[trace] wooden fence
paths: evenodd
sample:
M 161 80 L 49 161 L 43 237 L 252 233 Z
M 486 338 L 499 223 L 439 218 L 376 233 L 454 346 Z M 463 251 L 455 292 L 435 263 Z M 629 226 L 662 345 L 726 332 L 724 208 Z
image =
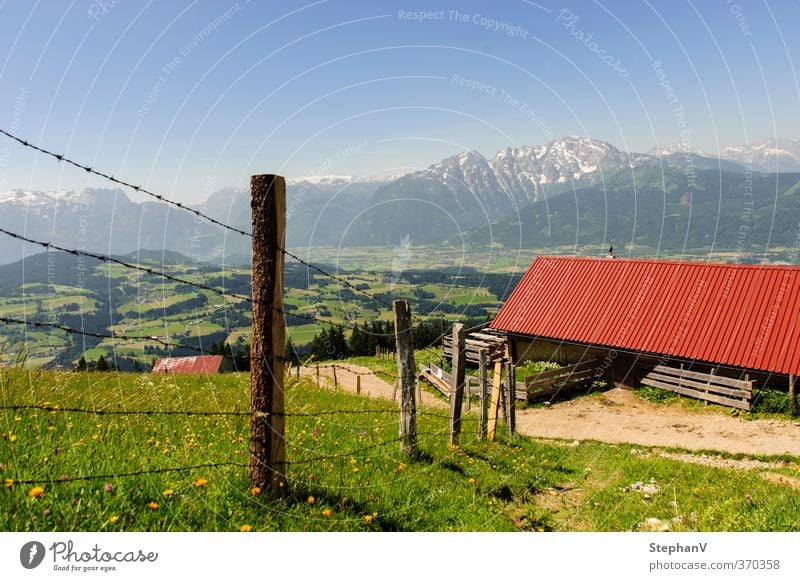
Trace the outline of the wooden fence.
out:
M 530 400 L 553 395 L 560 391 L 589 385 L 596 379 L 602 362 L 598 360 L 590 360 L 525 377 L 524 383 L 525 387 L 525 397 Z
M 751 406 L 753 383 L 746 375 L 744 380 L 730 378 L 716 375 L 712 370 L 709 374 L 662 365 L 658 365 L 646 371 L 640 378 L 639 384 L 663 389 L 686 396 L 740 409 L 749 410 Z

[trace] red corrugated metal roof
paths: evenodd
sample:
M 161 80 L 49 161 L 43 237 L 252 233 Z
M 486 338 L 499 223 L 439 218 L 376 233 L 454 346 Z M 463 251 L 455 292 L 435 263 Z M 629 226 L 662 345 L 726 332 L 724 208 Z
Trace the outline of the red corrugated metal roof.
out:
M 537 258 L 491 324 L 492 328 L 513 333 L 703 361 L 729 366 L 800 375 L 800 267 L 735 265 L 714 263 L 541 256 Z
M 212 356 L 201 356 L 166 358 L 161 358 L 157 360 L 153 368 L 152 373 L 195 374 L 215 374 L 219 372 L 223 361 L 223 356 L 217 355 Z

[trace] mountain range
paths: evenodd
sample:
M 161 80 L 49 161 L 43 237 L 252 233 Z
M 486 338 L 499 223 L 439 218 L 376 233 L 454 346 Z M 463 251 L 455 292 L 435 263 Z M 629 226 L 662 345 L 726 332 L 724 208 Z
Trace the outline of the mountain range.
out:
M 727 224 L 741 222 L 742 205 L 750 196 L 772 221 L 755 229 L 779 234 L 767 242 L 784 244 L 791 228 L 775 231 L 775 221 L 786 220 L 798 196 L 795 171 L 800 172 L 800 139 L 774 139 L 749 145 L 726 147 L 716 156 L 677 145 L 659 147 L 647 153 L 626 153 L 606 142 L 579 136 L 567 136 L 539 146 L 505 147 L 488 159 L 476 151 L 461 152 L 408 175 L 367 180 L 345 176 L 314 176 L 287 180 L 287 246 L 348 245 L 396 245 L 400 243 L 462 243 L 543 246 L 579 243 L 594 244 L 642 240 L 678 248 L 709 243 L 704 237 L 683 236 L 694 229 L 714 233 Z M 177 251 L 200 261 L 247 262 L 250 251 L 250 240 L 167 205 L 148 201 L 134 202 L 121 190 L 89 189 L 82 191 L 41 192 L 17 190 L 0 193 L 0 227 L 69 248 L 119 254 L 142 249 Z M 250 226 L 249 192 L 230 188 L 217 191 L 195 208 L 214 218 L 246 231 Z M 0 263 L 13 262 L 42 248 L 9 239 L 0 246 Z M 692 222 L 665 227 L 676 215 Z M 723 237 L 726 245 L 740 242 Z

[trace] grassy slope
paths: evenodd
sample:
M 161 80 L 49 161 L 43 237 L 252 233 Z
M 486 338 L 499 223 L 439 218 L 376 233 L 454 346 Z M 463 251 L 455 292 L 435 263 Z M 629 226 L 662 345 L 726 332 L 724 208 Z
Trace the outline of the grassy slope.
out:
M 49 482 L 40 498 L 29 497 L 33 485 L 14 484 L 0 488 L 0 530 L 238 530 L 245 524 L 256 530 L 632 530 L 646 518 L 673 519 L 676 530 L 799 530 L 800 498 L 792 489 L 763 480 L 756 471 L 739 472 L 694 465 L 635 452 L 630 446 L 593 443 L 565 445 L 519 437 L 487 444 L 475 440 L 475 417 L 466 417 L 461 449 L 447 446 L 445 418 L 425 413 L 418 418 L 423 459 L 411 461 L 398 452 L 396 415 L 393 403 L 317 389 L 306 383 L 289 383 L 287 411 L 298 415 L 287 418 L 287 456 L 290 461 L 285 497 L 274 502 L 251 492 L 244 467 L 230 466 L 65 483 Z M 247 462 L 248 419 L 238 416 L 99 416 L 30 410 L 0 411 L 0 480 L 47 479 L 117 473 L 221 462 Z M 246 410 L 248 376 L 236 374 L 208 378 L 56 373 L 33 374 L 5 370 L 0 378 L 2 405 L 26 403 L 133 410 Z M 628 487 L 633 483 L 653 478 L 660 491 L 648 499 Z M 781 470 L 796 475 L 798 464 L 791 459 Z M 320 414 L 332 410 L 370 411 L 376 413 Z

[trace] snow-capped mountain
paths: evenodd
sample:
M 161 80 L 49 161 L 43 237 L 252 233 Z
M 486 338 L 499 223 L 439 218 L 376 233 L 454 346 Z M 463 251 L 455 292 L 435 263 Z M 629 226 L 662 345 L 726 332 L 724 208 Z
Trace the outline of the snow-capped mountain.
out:
M 175 251 L 200 261 L 219 260 L 226 256 L 250 256 L 251 240 L 223 229 L 193 215 L 162 203 L 131 201 L 123 190 L 87 189 L 82 191 L 44 191 L 16 190 L 0 192 L 0 227 L 31 239 L 103 254 L 123 254 L 142 249 Z M 384 177 L 363 179 L 346 176 L 316 176 L 287 181 L 287 244 L 292 247 L 338 243 L 341 233 L 367 204 L 376 190 L 393 178 Z M 251 224 L 249 191 L 227 188 L 215 192 L 195 208 L 207 215 L 243 231 L 249 231 Z M 0 234 L 0 264 L 12 262 L 45 249 L 40 246 L 12 239 Z
M 660 183 L 669 171 L 683 173 L 706 170 L 741 172 L 747 164 L 754 170 L 800 170 L 800 141 L 792 139 L 774 140 L 748 146 L 728 147 L 717 158 L 677 145 L 665 145 L 645 153 L 627 153 L 606 142 L 579 136 L 567 136 L 539 146 L 505 147 L 489 158 L 471 150 L 443 159 L 425 169 L 399 176 L 360 177 L 332 175 L 304 176 L 287 179 L 287 245 L 294 246 L 353 244 L 399 245 L 405 239 L 411 244 L 457 239 L 461 232 L 509 217 L 528 204 L 597 185 L 628 183 L 637 169 L 654 167 Z M 172 207 L 148 201 L 136 204 L 120 190 L 99 190 L 44 192 L 17 190 L 0 193 L 0 226 L 42 240 L 99 252 L 125 253 L 139 249 L 172 250 L 204 260 L 250 255 L 249 240 Z M 217 220 L 243 230 L 250 229 L 249 193 L 230 188 L 213 193 L 197 208 Z M 41 248 L 5 241 L 0 247 L 0 263 L 16 260 Z
M 681 143 L 655 147 L 649 153 L 656 156 L 666 156 L 689 153 L 708 158 L 715 158 L 736 163 L 746 169 L 764 172 L 795 172 L 800 171 L 800 139 L 773 138 L 750 144 L 729 146 L 722 149 L 718 155 L 693 148 L 687 148 Z
M 800 171 L 800 139 L 779 139 L 767 139 L 761 142 L 748 145 L 732 146 L 724 148 L 719 154 L 720 158 L 733 161 L 757 171 L 778 172 L 793 172 Z
M 394 244 L 409 232 L 416 241 L 445 239 L 461 230 L 488 223 L 525 205 L 565 192 L 590 186 L 600 182 L 610 175 L 648 165 L 685 169 L 688 165 L 698 169 L 720 166 L 718 160 L 691 154 L 671 152 L 665 155 L 623 152 L 607 142 L 579 136 L 567 136 L 540 146 L 526 146 L 502 149 L 489 160 L 476 151 L 464 152 L 445 159 L 421 171 L 406 175 L 378 189 L 372 200 L 372 208 L 365 212 L 360 225 L 351 236 L 353 243 L 374 244 Z M 736 167 L 726 162 L 726 170 Z

